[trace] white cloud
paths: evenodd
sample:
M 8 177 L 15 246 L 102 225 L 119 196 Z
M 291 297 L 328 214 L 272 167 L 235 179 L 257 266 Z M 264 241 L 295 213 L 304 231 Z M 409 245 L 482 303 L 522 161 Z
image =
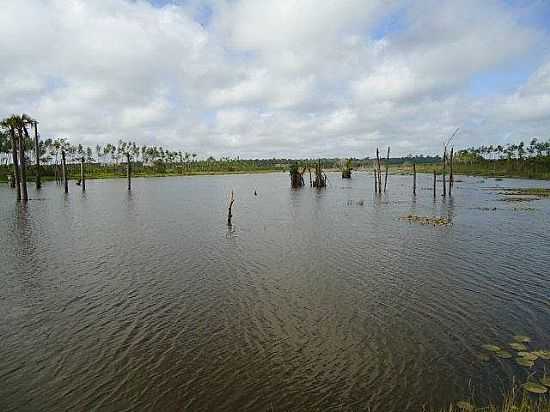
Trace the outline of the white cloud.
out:
M 502 1 L 446 1 L 282 0 L 205 0 L 213 12 L 206 26 L 194 20 L 201 0 L 156 8 L 146 0 L 25 0 L 4 0 L 0 17 L 0 48 L 4 52 L 0 64 L 0 107 L 3 113 L 26 112 L 41 120 L 42 136 L 67 136 L 77 143 L 93 144 L 125 138 L 144 143 L 152 143 L 204 154 L 252 156 L 372 156 L 376 145 L 392 145 L 392 154 L 439 150 L 442 135 L 459 126 L 463 129 L 459 143 L 466 145 L 546 133 L 550 120 L 550 63 L 543 64 L 516 90 L 504 96 L 497 89 L 490 95 L 470 93 L 473 77 L 503 70 L 511 63 L 527 57 L 545 59 L 547 34 L 518 21 L 516 10 Z M 384 29 L 387 22 L 397 22 Z

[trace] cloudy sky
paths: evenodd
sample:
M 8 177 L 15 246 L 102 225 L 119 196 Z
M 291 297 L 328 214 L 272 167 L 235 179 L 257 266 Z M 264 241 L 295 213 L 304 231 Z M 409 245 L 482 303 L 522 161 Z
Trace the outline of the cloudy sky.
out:
M 372 156 L 377 146 L 391 145 L 394 155 L 438 152 L 444 136 L 461 127 L 456 146 L 509 142 L 536 137 L 550 138 L 550 2 L 545 0 L 522 1 L 462 0 L 187 0 L 2 0 L 0 15 L 0 115 L 26 112 L 40 120 L 42 137 L 69 137 L 73 142 L 94 145 L 121 139 L 197 152 L 201 155 L 255 157 Z

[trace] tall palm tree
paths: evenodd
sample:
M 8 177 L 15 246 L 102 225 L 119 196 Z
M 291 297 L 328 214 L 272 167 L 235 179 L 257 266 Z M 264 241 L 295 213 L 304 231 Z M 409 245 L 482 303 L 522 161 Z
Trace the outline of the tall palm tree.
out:
M 12 115 L 12 116 L 3 120 L 1 124 L 3 129 L 9 130 L 10 137 L 11 137 L 12 157 L 14 172 L 15 183 L 17 192 L 17 201 L 21 201 L 21 181 L 19 171 L 18 162 L 18 153 L 17 151 L 18 141 L 16 137 L 15 131 L 17 127 L 17 115 Z

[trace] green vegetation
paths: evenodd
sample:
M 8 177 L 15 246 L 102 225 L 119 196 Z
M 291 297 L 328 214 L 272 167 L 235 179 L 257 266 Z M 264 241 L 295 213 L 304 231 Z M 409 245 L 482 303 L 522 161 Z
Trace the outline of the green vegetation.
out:
M 547 388 L 540 384 L 533 382 L 522 385 L 522 391 L 515 389 L 506 394 L 500 404 L 493 404 L 486 406 L 478 406 L 472 401 L 459 401 L 445 409 L 443 409 L 439 412 L 462 412 L 467 411 L 490 412 L 546 412 L 550 411 L 550 397 L 541 394 L 546 393 Z M 538 394 L 536 395 L 529 395 L 527 392 Z
M 458 151 L 453 157 L 454 173 L 457 174 L 497 177 L 521 177 L 533 179 L 550 179 L 550 140 L 545 142 L 533 138 L 527 146 L 524 142 L 516 144 L 482 146 L 478 148 L 470 148 Z M 439 164 L 425 165 L 427 164 L 417 165 L 417 172 L 432 173 L 434 169 L 440 174 L 443 167 Z

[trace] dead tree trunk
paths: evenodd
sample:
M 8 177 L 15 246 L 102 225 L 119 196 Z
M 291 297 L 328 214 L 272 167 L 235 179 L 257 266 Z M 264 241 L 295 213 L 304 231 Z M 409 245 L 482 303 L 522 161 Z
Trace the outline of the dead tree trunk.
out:
M 450 153 L 449 163 L 450 165 L 449 184 L 449 196 L 453 195 L 452 194 L 452 189 L 454 182 L 453 167 L 454 147 L 452 147 Z
M 132 190 L 131 189 L 131 167 L 130 154 L 128 153 L 126 153 L 127 163 L 127 175 L 128 191 Z
M 378 193 L 381 193 L 381 166 L 379 153 L 379 149 L 377 148 L 376 154 L 377 158 L 377 163 L 378 181 Z
M 417 164 L 413 163 L 413 195 L 416 195 L 416 181 L 417 183 L 416 176 L 416 165 Z
M 20 171 L 21 185 L 22 199 L 24 202 L 28 201 L 27 183 L 26 176 L 26 166 L 25 155 L 24 140 L 23 131 L 20 127 L 18 131 L 19 143 L 19 155 Z M 22 127 L 24 128 L 26 135 L 26 128 Z
M 10 132 L 12 140 L 12 157 L 14 170 L 15 184 L 17 191 L 17 201 L 21 201 L 21 193 L 20 176 L 19 172 L 17 147 L 18 145 L 17 140 L 15 135 L 15 131 L 13 127 L 11 127 Z
M 376 168 L 373 169 L 374 181 L 374 191 L 376 195 L 377 192 L 377 173 Z
M 64 189 L 65 193 L 68 193 L 68 180 L 66 164 L 66 155 L 64 150 L 61 151 L 62 161 L 62 176 L 64 184 Z
M 81 158 L 80 171 L 80 179 L 83 193 L 84 192 L 86 191 L 85 170 L 85 158 L 83 157 Z
M 34 120 L 33 126 L 34 124 L 34 130 L 35 150 L 35 154 L 36 160 L 35 158 L 36 169 L 35 173 L 36 177 L 35 176 L 36 182 L 36 188 L 38 191 L 41 187 L 41 181 L 40 160 L 40 151 L 38 135 L 38 122 Z
M 443 161 L 442 173 L 443 193 L 443 197 L 447 196 L 446 195 L 446 167 L 447 153 L 447 149 L 446 146 L 444 150 Z
M 234 197 L 234 193 L 232 190 L 228 209 L 228 213 L 227 224 L 228 226 L 232 226 L 232 207 L 234 203 L 235 199 Z
M 437 178 L 436 171 L 434 168 L 433 177 L 433 192 L 434 200 L 436 197 L 436 180 Z
M 386 192 L 388 176 L 388 170 L 390 154 L 390 148 L 388 145 L 387 156 L 387 163 L 385 166 L 385 172 L 384 189 L 384 193 Z
M 310 187 L 313 187 L 313 183 L 312 176 L 311 168 L 308 162 L 309 179 L 310 183 Z

